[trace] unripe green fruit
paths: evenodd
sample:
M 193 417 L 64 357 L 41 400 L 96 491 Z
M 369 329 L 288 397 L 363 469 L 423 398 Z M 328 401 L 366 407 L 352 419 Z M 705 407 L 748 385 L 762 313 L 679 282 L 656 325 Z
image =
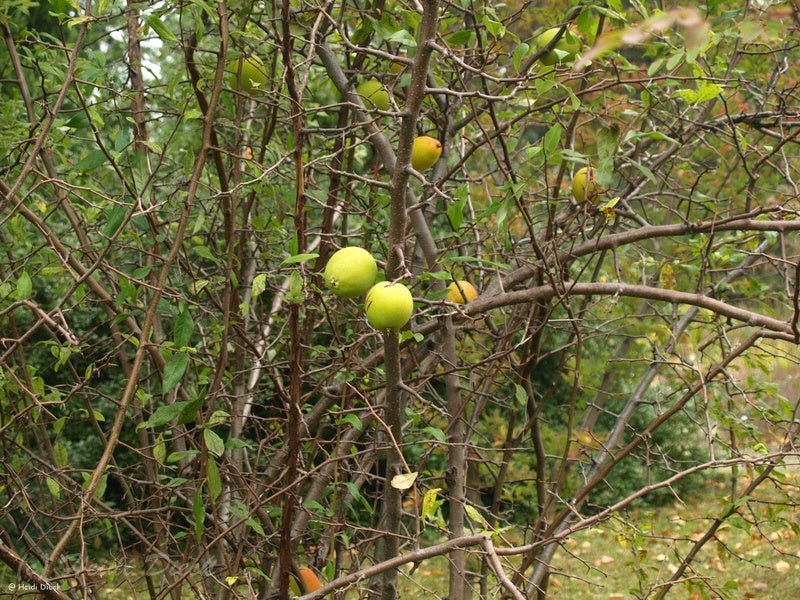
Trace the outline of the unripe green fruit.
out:
M 370 79 L 360 84 L 356 90 L 358 94 L 364 98 L 366 108 L 370 108 L 374 107 L 380 110 L 386 111 L 391 108 L 390 100 L 390 96 L 388 92 L 383 86 L 381 82 L 376 79 Z
M 583 167 L 576 172 L 572 181 L 572 191 L 574 199 L 579 203 L 588 202 L 593 203 L 597 200 L 600 191 L 595 181 L 595 175 L 593 167 Z
M 374 328 L 380 330 L 400 330 L 409 320 L 413 311 L 413 296 L 405 284 L 383 281 L 374 285 L 367 294 L 365 305 L 367 319 Z
M 439 140 L 429 136 L 417 136 L 413 143 L 411 165 L 415 170 L 420 171 L 427 169 L 434 165 L 440 157 L 442 152 L 442 145 Z
M 551 66 L 561 62 L 568 62 L 573 60 L 580 52 L 582 48 L 582 43 L 579 37 L 567 29 L 556 44 L 554 49 L 540 57 L 541 62 L 546 65 Z M 545 48 L 553 39 L 561 28 L 556 27 L 547 30 L 538 36 L 537 41 L 537 48 Z M 559 50 L 567 54 L 565 56 L 561 56 L 553 50 Z
M 254 95 L 264 89 L 268 79 L 266 69 L 260 58 L 256 55 L 252 55 L 247 57 L 243 57 L 228 64 L 227 70 L 230 75 L 230 84 L 232 88 L 250 95 Z
M 347 247 L 339 250 L 332 255 L 325 266 L 324 277 L 327 286 L 333 293 L 341 297 L 352 298 L 359 296 L 368 291 L 373 284 L 377 275 L 377 265 L 373 256 L 367 251 L 358 247 Z

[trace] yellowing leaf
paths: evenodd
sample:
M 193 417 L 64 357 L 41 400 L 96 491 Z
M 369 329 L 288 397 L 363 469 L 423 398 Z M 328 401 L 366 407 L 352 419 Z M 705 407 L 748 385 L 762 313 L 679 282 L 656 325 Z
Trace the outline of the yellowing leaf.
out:
M 473 521 L 481 525 L 483 528 L 488 529 L 490 528 L 489 524 L 477 509 L 470 505 L 465 505 L 465 511 L 468 517 Z
M 599 209 L 604 216 L 607 220 L 611 220 L 614 215 L 614 208 L 618 203 L 620 201 L 620 197 L 616 197 L 609 200 L 603 205 Z
M 661 271 L 659 275 L 659 283 L 662 288 L 672 290 L 676 289 L 676 279 L 674 271 L 672 267 L 669 263 L 665 263 L 662 267 Z
M 423 499 L 422 520 L 432 520 L 435 516 L 436 512 L 440 508 L 444 501 L 442 499 L 438 499 L 438 494 L 441 490 L 441 488 L 433 488 L 426 491 Z
M 392 478 L 391 483 L 392 487 L 399 490 L 405 490 L 411 488 L 416 480 L 418 476 L 418 472 L 411 472 L 413 473 L 408 473 L 397 475 Z

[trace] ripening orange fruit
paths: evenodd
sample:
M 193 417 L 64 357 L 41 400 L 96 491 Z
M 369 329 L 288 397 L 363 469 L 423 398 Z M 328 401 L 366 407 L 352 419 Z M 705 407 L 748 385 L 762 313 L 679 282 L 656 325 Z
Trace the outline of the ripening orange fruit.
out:
M 412 158 L 411 160 L 413 168 L 418 171 L 423 171 L 433 166 L 439 159 L 442 153 L 442 144 L 438 139 L 428 136 L 419 136 L 414 139 L 412 150 Z
M 452 282 L 448 287 L 448 292 L 447 297 L 449 301 L 458 304 L 465 304 L 474 300 L 478 295 L 478 293 L 474 286 L 469 282 L 465 280 L 460 280 L 457 282 Z
M 319 590 L 322 586 L 322 584 L 313 570 L 308 567 L 300 567 L 298 571 L 302 581 L 302 587 L 305 594 Z

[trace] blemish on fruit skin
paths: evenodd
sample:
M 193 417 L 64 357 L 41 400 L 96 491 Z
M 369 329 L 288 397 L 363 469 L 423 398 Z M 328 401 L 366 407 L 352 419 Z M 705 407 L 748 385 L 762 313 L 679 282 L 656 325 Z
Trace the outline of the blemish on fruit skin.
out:
M 326 265 L 324 273 L 324 278 L 327 286 L 335 295 L 347 298 L 355 298 L 364 294 L 371 288 L 377 276 L 377 265 L 373 256 L 365 249 L 353 246 L 340 249 L 331 256 Z

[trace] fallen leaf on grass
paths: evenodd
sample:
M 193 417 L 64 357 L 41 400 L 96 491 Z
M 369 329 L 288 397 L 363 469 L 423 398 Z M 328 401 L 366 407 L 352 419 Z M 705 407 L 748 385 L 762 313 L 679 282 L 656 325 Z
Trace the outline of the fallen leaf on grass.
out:
M 779 573 L 785 573 L 789 571 L 791 567 L 790 567 L 789 563 L 783 560 L 780 560 L 774 564 L 775 570 Z
M 719 571 L 724 572 L 726 569 L 720 558 L 718 556 L 714 556 L 711 560 L 711 567 Z
M 668 563 L 667 568 L 667 569 L 669 572 L 674 574 L 678 570 L 678 566 L 673 563 Z
M 599 566 L 603 564 L 608 564 L 614 562 L 615 559 L 612 557 L 607 555 L 603 555 L 595 561 L 594 562 L 594 566 Z

